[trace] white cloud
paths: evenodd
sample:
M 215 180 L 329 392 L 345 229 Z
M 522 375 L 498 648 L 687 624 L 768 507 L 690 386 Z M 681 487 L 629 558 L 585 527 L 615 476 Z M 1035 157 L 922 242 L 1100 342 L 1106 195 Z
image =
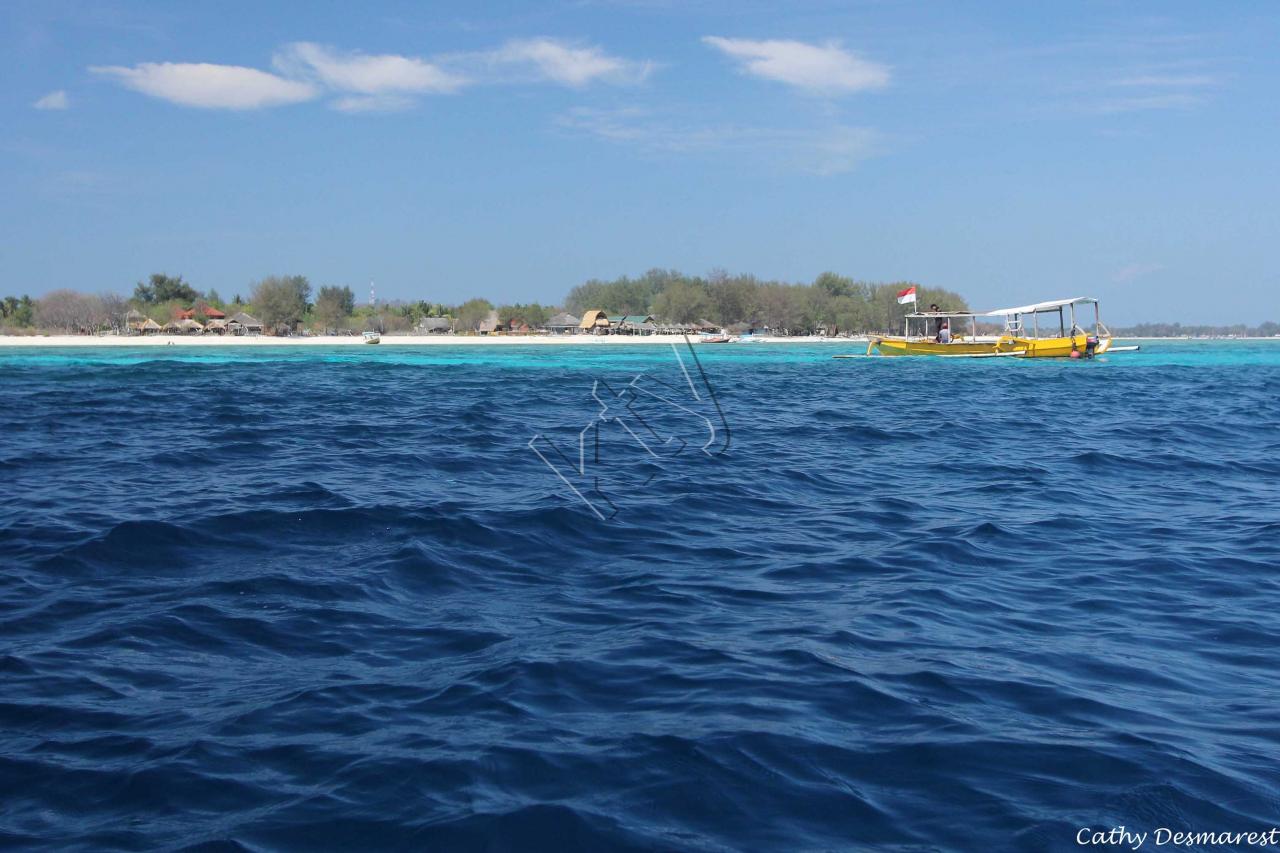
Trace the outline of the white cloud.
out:
M 420 58 L 392 54 L 370 55 L 358 52 L 339 52 L 314 43 L 300 42 L 285 46 L 273 59 L 273 66 L 286 76 L 314 80 L 332 89 L 367 96 L 374 96 L 455 92 L 468 81 Z M 361 102 L 391 104 L 397 99 L 360 99 L 344 98 L 339 103 Z
M 1147 74 L 1128 77 L 1112 81 L 1110 85 L 1122 87 L 1165 88 L 1192 88 L 1214 86 L 1220 81 L 1214 75 L 1201 74 Z
M 701 41 L 738 61 L 744 71 L 755 76 L 781 82 L 813 93 L 833 95 L 883 88 L 889 83 L 890 71 L 887 66 L 864 59 L 833 42 L 822 45 L 786 40 L 751 40 L 706 36 Z
M 199 63 L 141 63 L 132 67 L 112 66 L 90 67 L 90 72 L 114 79 L 126 87 L 150 96 L 187 106 L 217 109 L 254 109 L 308 101 L 318 96 L 318 90 L 309 83 L 288 79 L 248 67 Z
M 33 103 L 33 108 L 40 110 L 64 110 L 68 109 L 70 104 L 68 96 L 64 90 L 55 90 L 45 95 Z
M 1097 105 L 1096 111 L 1105 114 L 1112 114 L 1158 110 L 1189 110 L 1206 102 L 1203 96 L 1187 93 L 1172 93 L 1168 94 L 1150 94 L 1132 97 L 1104 100 Z
M 608 110 L 577 108 L 559 117 L 557 122 L 561 127 L 585 133 L 608 142 L 631 145 L 649 153 L 712 154 L 736 153 L 750 161 L 763 162 L 817 175 L 833 175 L 851 171 L 865 160 L 883 153 L 883 136 L 874 129 L 841 125 L 810 128 L 783 128 L 766 126 L 720 125 L 700 123 L 695 119 L 677 121 L 663 120 L 647 110 L 632 108 Z
M 130 67 L 117 66 L 91 67 L 90 72 L 111 78 L 130 89 L 175 103 L 206 108 L 249 109 L 307 101 L 332 93 L 331 107 L 344 112 L 394 111 L 412 107 L 418 95 L 452 93 L 474 83 L 521 82 L 527 80 L 550 81 L 578 89 L 596 81 L 623 83 L 641 81 L 653 66 L 613 56 L 596 47 L 577 45 L 547 38 L 510 41 L 495 50 L 457 54 L 427 59 L 395 54 L 368 54 L 357 51 L 342 51 L 310 42 L 287 43 L 275 53 L 271 62 L 275 73 L 239 66 L 180 63 L 143 63 Z
M 580 88 L 598 80 L 617 83 L 640 82 L 652 71 L 652 64 L 638 63 L 608 54 L 599 48 L 591 46 L 580 46 L 548 38 L 509 41 L 500 48 L 482 55 L 488 63 L 498 65 L 526 66 L 538 77 L 575 88 Z
M 1143 263 L 1132 263 L 1120 268 L 1113 273 L 1112 280 L 1118 283 L 1127 283 L 1161 271 L 1166 268 L 1161 264 Z

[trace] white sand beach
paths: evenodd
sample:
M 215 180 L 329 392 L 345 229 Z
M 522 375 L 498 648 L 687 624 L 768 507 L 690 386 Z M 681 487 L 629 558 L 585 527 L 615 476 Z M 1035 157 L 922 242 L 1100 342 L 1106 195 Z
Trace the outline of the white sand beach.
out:
M 367 346 L 361 337 L 341 336 L 278 337 L 268 336 L 164 335 L 125 336 L 49 335 L 0 335 L 0 347 L 150 347 L 154 346 L 219 347 L 342 346 Z M 383 335 L 380 346 L 622 346 L 680 343 L 686 339 L 680 335 L 496 335 Z M 866 338 L 816 337 L 776 337 L 759 339 L 759 343 L 804 343 L 808 344 L 865 342 Z M 690 336 L 691 341 L 697 342 L 697 336 Z

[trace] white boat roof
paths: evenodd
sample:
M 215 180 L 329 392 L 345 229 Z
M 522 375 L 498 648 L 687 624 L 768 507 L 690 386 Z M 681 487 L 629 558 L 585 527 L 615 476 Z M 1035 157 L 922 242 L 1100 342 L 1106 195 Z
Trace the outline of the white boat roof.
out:
M 1032 313 L 1057 309 L 1068 305 L 1089 304 L 1097 303 L 1098 299 L 1091 297 L 1076 297 L 1064 299 L 1054 300 L 1028 305 L 994 310 L 986 312 L 985 316 L 1005 316 Z

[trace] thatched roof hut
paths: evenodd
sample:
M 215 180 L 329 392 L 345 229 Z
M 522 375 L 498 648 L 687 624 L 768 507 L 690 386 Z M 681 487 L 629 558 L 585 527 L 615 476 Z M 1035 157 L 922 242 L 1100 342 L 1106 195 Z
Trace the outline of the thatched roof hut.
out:
M 611 323 L 603 310 L 592 309 L 585 312 L 579 324 L 579 328 L 584 330 L 607 329 Z
M 228 324 L 228 330 L 236 334 L 260 334 L 263 330 L 263 326 L 262 322 L 244 312 L 238 312 L 229 319 Z
M 426 333 L 447 333 L 452 331 L 453 327 L 453 321 L 445 317 L 427 317 L 421 319 L 417 326 L 417 330 Z
M 579 328 L 580 319 L 568 313 L 562 312 L 552 317 L 544 323 L 543 328 L 549 331 L 559 333 L 569 332 Z

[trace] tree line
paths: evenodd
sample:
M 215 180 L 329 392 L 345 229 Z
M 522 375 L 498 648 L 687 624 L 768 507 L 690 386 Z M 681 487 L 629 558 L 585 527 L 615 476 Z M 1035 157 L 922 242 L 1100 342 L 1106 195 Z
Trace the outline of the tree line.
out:
M 722 327 L 767 328 L 779 334 L 811 334 L 821 330 L 835 332 L 885 332 L 901 329 L 904 308 L 897 303 L 897 293 L 915 285 L 920 309 L 935 303 L 945 310 L 968 311 L 967 301 L 954 291 L 917 285 L 912 282 L 874 283 L 824 271 L 811 283 L 791 283 L 714 270 L 707 276 L 688 276 L 674 270 L 653 269 L 634 279 L 625 276 L 609 281 L 591 280 L 572 289 L 564 300 L 566 309 L 577 316 L 589 309 L 601 309 L 610 314 L 649 314 L 661 320 L 681 324 L 705 320 Z
M 37 329 L 70 333 L 125 330 L 132 318 L 147 317 L 163 324 L 194 308 L 196 319 L 204 319 L 211 307 L 229 315 L 241 310 L 261 321 L 268 333 L 283 334 L 306 328 L 324 334 L 372 328 L 384 332 L 408 331 L 427 317 L 447 318 L 454 331 L 473 331 L 496 313 L 499 322 L 519 320 L 536 329 L 562 310 L 577 316 L 595 308 L 610 314 L 651 315 L 661 323 L 690 324 L 705 321 L 723 327 L 768 328 L 779 334 L 885 331 L 900 329 L 904 308 L 896 303 L 896 294 L 912 282 L 872 283 L 826 271 L 810 283 L 790 283 L 715 270 L 706 276 L 689 276 L 674 270 L 653 269 L 639 276 L 587 281 L 572 288 L 558 305 L 535 303 L 496 304 L 481 297 L 453 305 L 424 301 L 395 301 L 376 305 L 358 304 L 350 286 L 327 285 L 314 289 L 305 275 L 271 275 L 251 284 L 246 298 L 238 294 L 225 302 L 215 290 L 200 290 L 181 276 L 157 273 L 136 284 L 129 298 L 116 293 L 89 294 L 61 288 L 33 301 L 28 295 L 0 300 L 0 326 L 10 330 Z M 967 310 L 967 303 L 959 294 L 939 288 L 917 287 L 920 307 L 935 303 L 948 310 Z
M 1249 326 L 1245 324 L 1223 325 L 1185 325 L 1181 323 L 1141 323 L 1136 325 L 1114 329 L 1113 333 L 1119 337 L 1223 337 L 1227 336 L 1246 337 L 1272 337 L 1280 335 L 1280 323 L 1267 321 L 1255 326 Z

